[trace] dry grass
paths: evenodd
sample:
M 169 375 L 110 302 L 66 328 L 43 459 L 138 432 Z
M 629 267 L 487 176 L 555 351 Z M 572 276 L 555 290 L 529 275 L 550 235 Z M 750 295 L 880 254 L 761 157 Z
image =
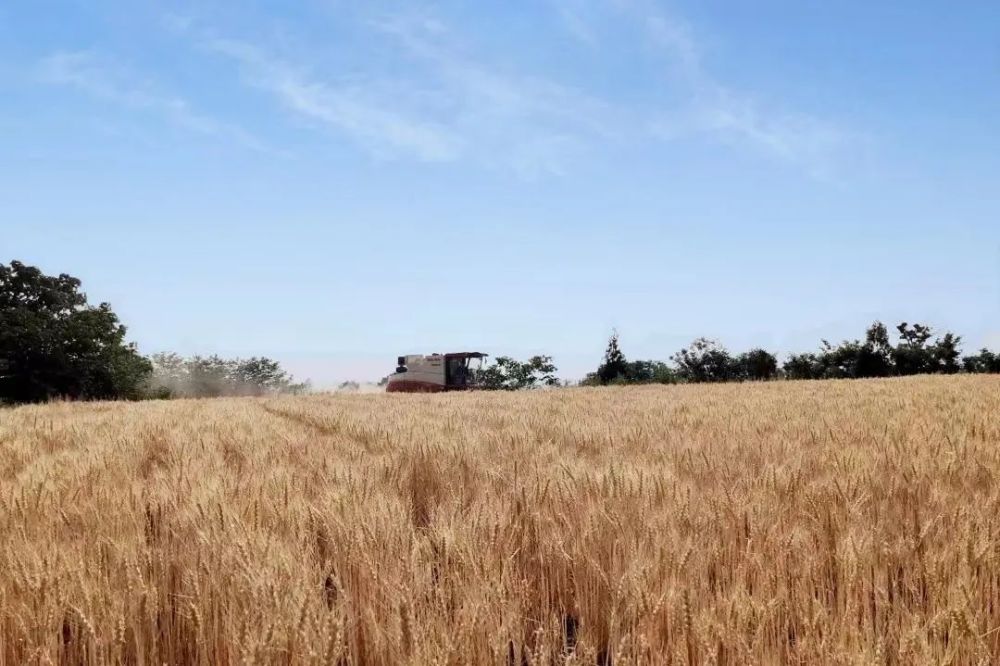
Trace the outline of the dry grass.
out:
M 131 404 L 61 404 L 0 410 L 0 665 L 61 663 L 620 664 L 935 663 L 1000 663 L 1000 378 L 936 377 L 901 380 L 575 390 L 522 394 L 316 396 L 280 399 L 229 399 Z

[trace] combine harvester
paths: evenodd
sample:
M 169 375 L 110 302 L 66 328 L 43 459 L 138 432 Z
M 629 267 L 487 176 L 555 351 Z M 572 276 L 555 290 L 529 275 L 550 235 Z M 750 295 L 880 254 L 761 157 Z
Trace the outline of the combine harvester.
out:
M 458 352 L 454 353 L 423 355 L 410 355 L 398 357 L 398 366 L 393 374 L 389 376 L 386 388 L 386 392 L 402 392 L 419 393 L 461 390 L 471 390 L 477 388 L 477 375 L 487 354 L 476 352 Z

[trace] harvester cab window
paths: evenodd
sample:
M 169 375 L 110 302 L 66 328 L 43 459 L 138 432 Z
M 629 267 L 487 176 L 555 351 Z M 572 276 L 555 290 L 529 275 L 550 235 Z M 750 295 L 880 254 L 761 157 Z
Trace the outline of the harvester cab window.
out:
M 482 368 L 483 360 L 482 358 L 477 358 L 471 357 L 467 359 L 467 373 L 470 381 L 474 383 L 476 382 L 476 378 Z
M 467 359 L 463 358 L 448 358 L 447 363 L 448 382 L 449 386 L 464 387 L 468 384 L 468 376 Z

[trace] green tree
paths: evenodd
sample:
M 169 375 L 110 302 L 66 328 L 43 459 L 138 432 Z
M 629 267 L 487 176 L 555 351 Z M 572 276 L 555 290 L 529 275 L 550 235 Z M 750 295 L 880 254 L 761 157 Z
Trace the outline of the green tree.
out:
M 936 371 L 947 374 L 953 374 L 959 372 L 961 365 L 959 361 L 960 355 L 960 347 L 961 337 L 948 332 L 944 336 L 936 340 L 933 346 L 931 347 L 931 351 Z
M 678 374 L 684 381 L 693 382 L 717 382 L 728 381 L 739 378 L 739 369 L 736 360 L 716 341 L 702 337 L 696 339 L 686 348 L 671 356 L 677 367 Z
M 244 388 L 248 393 L 257 394 L 279 393 L 288 391 L 293 385 L 292 379 L 277 361 L 264 357 L 251 357 L 250 359 L 238 359 L 232 371 L 232 379 L 239 386 Z
M 626 368 L 624 378 L 624 383 L 635 384 L 648 384 L 659 383 L 664 384 L 675 383 L 679 380 L 673 369 L 667 364 L 661 361 L 649 360 L 639 360 L 626 363 Z
M 836 346 L 823 339 L 820 352 L 817 357 L 819 365 L 819 377 L 832 379 L 841 378 L 857 378 L 890 376 L 894 370 L 890 358 L 877 352 L 873 346 L 868 343 L 857 340 L 849 341 L 845 340 Z
M 35 402 L 57 397 L 76 399 L 111 399 L 140 397 L 145 380 L 151 369 L 150 363 L 138 353 L 134 345 L 125 342 L 126 329 L 106 302 L 92 307 L 80 289 L 81 281 L 64 273 L 56 277 L 46 275 L 36 267 L 13 261 L 8 265 L 0 264 L 0 363 L 5 368 L 0 375 L 0 402 Z
M 756 348 L 739 355 L 736 360 L 737 372 L 739 378 L 746 380 L 755 380 L 760 381 L 774 379 L 778 373 L 778 367 L 777 358 L 769 352 L 760 348 Z
M 601 384 L 608 384 L 620 378 L 627 379 L 628 363 L 625 356 L 621 350 L 619 344 L 619 337 L 617 331 L 613 331 L 608 343 L 602 364 L 599 366 L 596 374 Z
M 921 373 L 956 373 L 962 368 L 959 362 L 961 337 L 948 332 L 929 345 L 928 342 L 932 335 L 932 329 L 928 326 L 917 324 L 909 325 L 904 321 L 897 328 L 900 340 L 893 352 L 896 372 L 902 375 L 909 375 Z
M 857 355 L 854 365 L 854 377 L 884 377 L 892 375 L 894 371 L 892 356 L 893 349 L 889 340 L 887 328 L 881 321 L 875 321 L 866 332 L 865 343 L 857 347 Z
M 896 326 L 900 340 L 893 351 L 893 360 L 897 374 L 904 375 L 909 375 L 932 372 L 935 368 L 933 353 L 926 344 L 932 334 L 930 327 L 919 324 L 909 325 L 906 321 Z
M 151 395 L 155 397 L 207 397 L 274 394 L 279 393 L 298 393 L 307 389 L 307 384 L 297 384 L 278 362 L 265 357 L 254 357 L 247 359 L 227 359 L 216 355 L 185 358 L 173 353 L 160 353 L 152 355 L 153 374 L 149 383 Z
M 993 352 L 984 347 L 979 353 L 967 356 L 962 359 L 963 371 L 971 373 L 1000 373 L 1000 355 Z
M 555 375 L 557 369 L 550 356 L 535 355 L 525 362 L 520 362 L 510 357 L 504 356 L 497 357 L 493 363 L 479 372 L 476 378 L 478 387 L 487 390 L 515 390 L 533 388 L 540 386 L 557 386 L 559 382 Z
M 867 329 L 864 341 L 844 341 L 836 346 L 823 339 L 819 354 L 801 354 L 791 356 L 784 366 L 785 376 L 790 379 L 821 378 L 851 378 L 880 377 L 926 373 L 955 373 L 962 369 L 959 346 L 961 338 L 948 332 L 930 344 L 933 331 L 929 326 L 904 322 L 895 327 L 899 334 L 899 342 L 894 346 L 890 343 L 887 328 L 880 322 L 876 321 Z
M 798 354 L 791 354 L 784 364 L 782 368 L 784 375 L 787 379 L 799 380 L 818 379 L 823 377 L 823 369 L 822 364 L 818 356 L 813 353 L 802 353 Z

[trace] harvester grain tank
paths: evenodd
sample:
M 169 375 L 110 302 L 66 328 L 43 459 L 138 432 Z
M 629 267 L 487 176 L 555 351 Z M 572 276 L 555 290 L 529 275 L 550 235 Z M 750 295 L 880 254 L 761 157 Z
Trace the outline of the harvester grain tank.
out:
M 483 360 L 488 355 L 480 352 L 456 352 L 447 354 L 411 355 L 398 357 L 396 371 L 388 377 L 386 392 L 408 392 L 415 393 L 477 389 L 477 376 Z

